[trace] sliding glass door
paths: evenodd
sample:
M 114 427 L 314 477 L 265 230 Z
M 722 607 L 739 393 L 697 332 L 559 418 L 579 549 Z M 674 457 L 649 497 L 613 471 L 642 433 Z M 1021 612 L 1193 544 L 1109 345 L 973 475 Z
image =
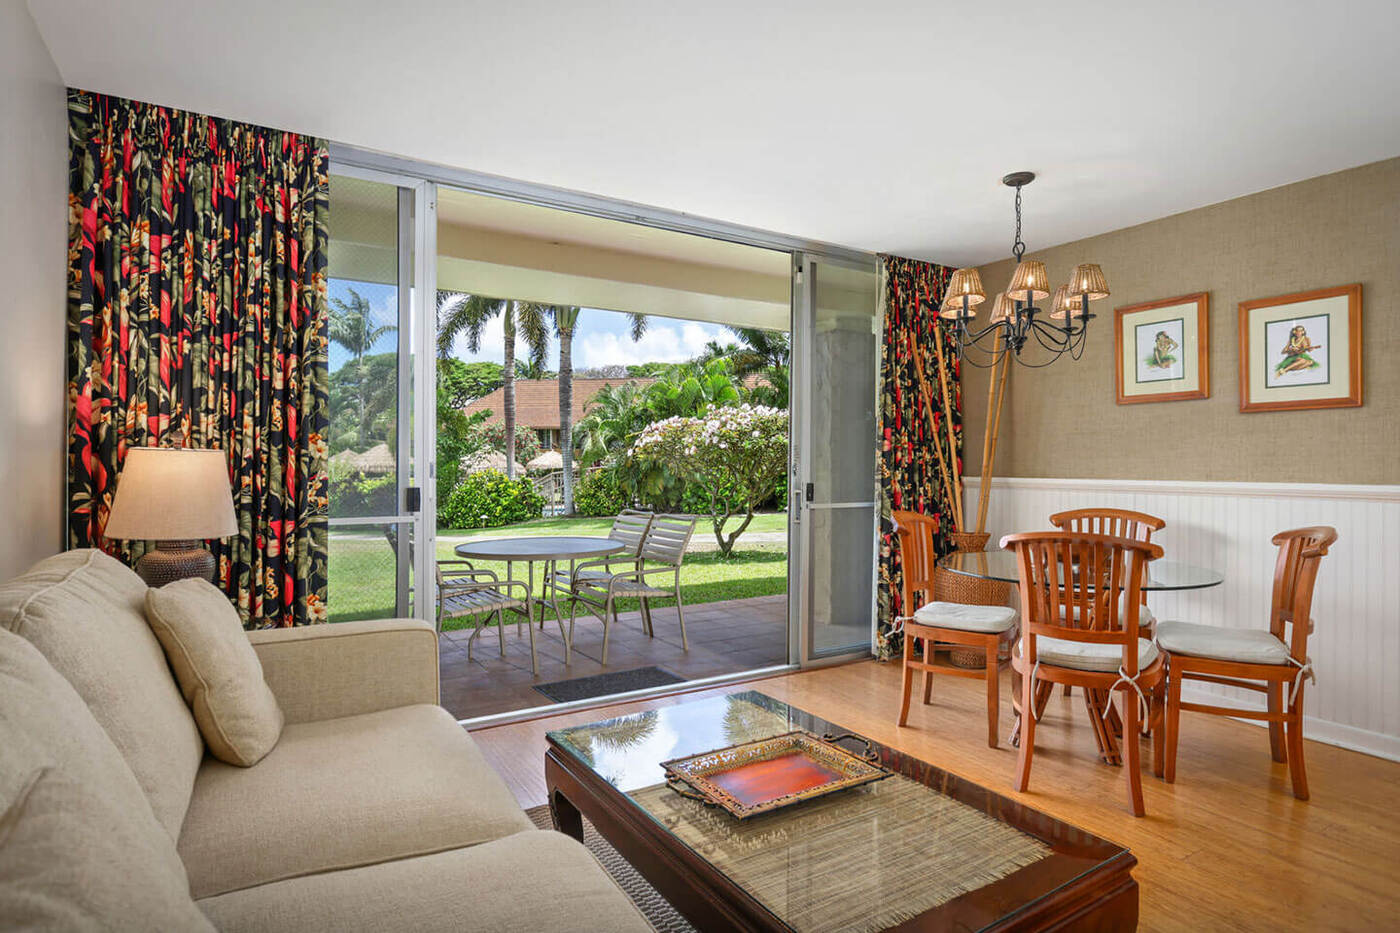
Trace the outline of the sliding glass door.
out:
M 794 435 L 790 513 L 793 543 L 793 660 L 803 666 L 870 652 L 872 645 L 878 508 L 875 445 L 877 441 L 876 389 L 878 370 L 878 287 L 875 263 L 848 261 L 795 252 L 794 257 Z
M 335 167 L 332 174 L 328 284 L 329 305 L 330 498 L 328 618 L 333 622 L 370 618 L 428 616 L 431 606 L 433 523 L 423 518 L 433 514 L 429 431 L 433 420 L 417 410 L 424 404 L 422 385 L 431 388 L 432 344 L 423 345 L 426 295 L 431 295 L 431 263 L 422 263 L 424 238 L 431 237 L 429 184 L 371 171 Z

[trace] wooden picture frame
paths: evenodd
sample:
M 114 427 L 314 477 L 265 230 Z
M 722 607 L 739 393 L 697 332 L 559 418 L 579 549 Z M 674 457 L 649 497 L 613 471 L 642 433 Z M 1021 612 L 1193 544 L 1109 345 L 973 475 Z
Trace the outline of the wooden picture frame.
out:
M 1241 412 L 1283 411 L 1354 407 L 1363 405 L 1362 334 L 1362 284 L 1354 283 L 1239 303 L 1239 379 Z
M 1180 296 L 1116 308 L 1114 321 L 1116 400 L 1119 405 L 1201 399 L 1209 398 L 1209 293 L 1199 292 Z

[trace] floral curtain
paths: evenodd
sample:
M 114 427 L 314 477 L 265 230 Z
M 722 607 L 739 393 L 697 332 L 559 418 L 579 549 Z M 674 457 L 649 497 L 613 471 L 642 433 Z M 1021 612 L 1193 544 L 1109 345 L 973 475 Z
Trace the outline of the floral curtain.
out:
M 248 626 L 281 626 L 325 620 L 327 504 L 326 415 L 327 403 L 326 268 L 328 201 L 328 148 L 322 139 L 71 89 L 68 98 L 70 138 L 68 357 L 68 538 L 70 547 L 101 546 L 130 561 L 144 548 L 103 540 L 102 533 L 125 452 L 132 446 L 214 447 L 228 452 L 239 534 L 210 544 L 217 560 L 217 583 L 228 593 Z
M 893 619 L 910 610 L 900 605 L 903 584 L 898 545 L 890 515 L 892 510 L 910 510 L 933 516 L 938 522 L 937 547 L 941 553 L 952 549 L 945 534 L 953 530 L 951 506 L 940 480 L 935 445 L 940 445 L 948 462 L 961 457 L 962 434 L 959 365 L 951 340 L 936 327 L 936 312 L 953 270 L 941 265 L 883 255 L 884 330 L 882 348 L 879 464 L 882 498 L 877 640 L 880 657 L 889 657 L 901 650 L 900 634 L 894 630 Z M 934 341 L 942 339 L 946 381 L 953 398 L 949 401 L 956 449 L 950 451 L 942 404 Z M 925 378 L 933 395 L 923 398 L 913 360 L 913 343 L 920 345 Z M 926 405 L 932 405 L 935 429 L 931 437 Z

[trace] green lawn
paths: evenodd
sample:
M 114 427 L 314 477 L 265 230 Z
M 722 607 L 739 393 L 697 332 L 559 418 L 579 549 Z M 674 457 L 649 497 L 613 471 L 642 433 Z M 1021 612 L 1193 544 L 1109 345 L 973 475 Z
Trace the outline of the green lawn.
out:
M 714 541 L 707 519 L 697 526 L 691 551 L 686 556 L 681 570 L 682 596 L 686 605 L 784 593 L 787 585 L 787 542 L 760 542 L 751 539 L 759 533 L 786 532 L 787 518 L 785 512 L 757 515 L 728 559 L 721 559 L 715 550 L 695 550 L 695 545 Z M 372 532 L 337 532 L 332 535 L 329 551 L 329 619 L 334 622 L 394 615 L 393 554 L 383 534 Z M 605 535 L 611 526 L 609 518 L 545 518 L 501 528 L 461 530 L 439 529 L 438 558 L 454 559 L 453 546 L 461 540 L 526 535 Z M 504 579 L 505 563 L 478 561 L 474 566 L 495 571 Z M 449 620 L 446 629 L 472 626 L 472 620 Z M 637 608 L 636 600 L 619 601 L 619 610 L 625 612 Z M 516 578 L 523 578 L 525 566 L 516 565 Z M 537 575 L 543 566 L 536 564 Z

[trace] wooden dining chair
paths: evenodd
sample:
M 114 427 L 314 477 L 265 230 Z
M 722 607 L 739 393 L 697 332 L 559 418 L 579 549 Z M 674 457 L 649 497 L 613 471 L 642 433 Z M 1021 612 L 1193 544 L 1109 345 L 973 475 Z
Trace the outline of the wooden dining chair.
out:
M 1011 662 L 1021 681 L 1012 701 L 1018 713 L 1019 752 L 1014 785 L 1019 792 L 1027 791 L 1034 749 L 1036 724 L 1054 683 L 1083 687 L 1100 747 L 1113 750 L 1119 744 L 1133 814 L 1144 815 L 1139 756 L 1140 702 L 1147 705 L 1145 718 L 1154 728 L 1160 719 L 1166 667 L 1156 645 L 1139 635 L 1140 592 L 1145 562 L 1162 554 L 1159 546 L 1132 539 L 1106 535 L 1055 531 L 1014 534 L 1002 538 L 1001 546 L 1017 554 L 1023 634 Z M 1162 762 L 1160 729 L 1154 729 L 1154 771 L 1160 773 Z M 1112 696 L 1121 695 L 1121 733 L 1115 735 Z
M 1157 641 L 1166 654 L 1169 675 L 1165 727 L 1165 781 L 1174 782 L 1181 710 L 1268 722 L 1272 760 L 1288 763 L 1294 797 L 1305 801 L 1309 794 L 1304 762 L 1302 732 L 1303 682 L 1312 672 L 1306 644 L 1314 626 L 1310 613 L 1314 588 L 1321 560 L 1338 537 L 1334 527 L 1318 526 L 1280 532 L 1271 539 L 1277 550 L 1269 629 L 1235 629 L 1178 621 L 1163 621 L 1158 626 Z M 1187 679 L 1222 684 L 1267 694 L 1266 712 L 1181 701 L 1181 689 Z
M 1018 613 L 1009 606 L 973 605 L 933 600 L 935 568 L 938 556 L 934 546 L 935 520 L 913 511 L 896 511 L 891 514 L 897 525 L 903 580 L 901 610 L 903 622 L 903 684 L 898 726 L 907 725 L 914 671 L 923 672 L 923 704 L 930 703 L 933 673 L 986 679 L 989 746 L 998 746 L 999 684 L 1001 645 L 1014 639 Z M 940 644 L 957 645 L 983 649 L 985 660 L 983 668 L 964 668 L 936 661 L 936 646 Z M 914 657 L 915 641 L 922 644 L 921 660 Z
M 1143 512 L 1110 508 L 1084 508 L 1054 513 L 1048 519 L 1058 529 L 1078 533 L 1101 534 L 1132 539 L 1150 543 L 1152 534 L 1162 529 L 1166 523 L 1163 519 Z M 1142 591 L 1139 615 L 1140 626 L 1144 629 L 1144 637 L 1153 638 L 1156 619 L 1146 601 L 1146 591 Z M 1062 692 L 1066 697 L 1072 694 L 1072 686 L 1065 685 Z

